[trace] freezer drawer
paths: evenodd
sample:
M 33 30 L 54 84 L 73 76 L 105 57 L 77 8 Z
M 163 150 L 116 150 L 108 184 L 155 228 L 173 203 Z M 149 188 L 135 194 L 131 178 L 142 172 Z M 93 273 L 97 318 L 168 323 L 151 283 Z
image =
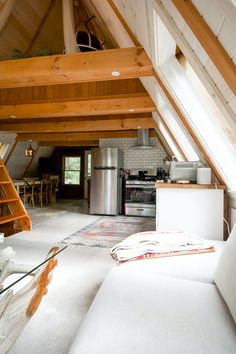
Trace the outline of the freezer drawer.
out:
M 93 176 L 91 182 L 90 208 L 90 214 L 113 215 L 118 215 L 120 210 L 119 209 L 120 200 L 119 195 L 119 180 L 118 173 L 117 169 L 109 169 L 111 170 L 105 169 L 106 170 L 93 169 Z

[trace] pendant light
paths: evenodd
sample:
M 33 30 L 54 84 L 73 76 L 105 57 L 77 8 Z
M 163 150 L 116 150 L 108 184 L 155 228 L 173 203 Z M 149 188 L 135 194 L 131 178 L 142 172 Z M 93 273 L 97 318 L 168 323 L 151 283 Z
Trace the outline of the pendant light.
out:
M 29 142 L 30 142 L 28 147 L 25 151 L 25 155 L 28 157 L 33 157 L 35 154 L 35 152 L 33 148 L 32 149 L 31 141 L 33 140 L 29 140 Z

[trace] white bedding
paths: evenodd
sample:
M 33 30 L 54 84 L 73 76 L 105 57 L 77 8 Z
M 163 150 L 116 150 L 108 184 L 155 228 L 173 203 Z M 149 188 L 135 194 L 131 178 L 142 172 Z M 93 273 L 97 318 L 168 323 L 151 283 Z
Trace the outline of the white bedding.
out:
M 69 354 L 165 354 L 181 354 L 185 353 L 192 354 L 232 354 L 236 352 L 236 338 L 235 327 L 231 316 L 215 285 L 206 283 L 170 278 L 144 272 L 136 272 L 132 269 L 121 267 L 112 270 L 106 278 L 95 299 L 70 349 Z

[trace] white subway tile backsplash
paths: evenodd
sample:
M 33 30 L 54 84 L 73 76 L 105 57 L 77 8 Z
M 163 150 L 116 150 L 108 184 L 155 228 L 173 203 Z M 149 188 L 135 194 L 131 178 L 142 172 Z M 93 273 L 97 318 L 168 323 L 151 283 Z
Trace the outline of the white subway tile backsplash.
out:
M 137 138 L 123 138 L 117 139 L 100 139 L 99 144 L 100 147 L 117 147 L 123 151 L 124 155 L 124 168 L 131 170 L 134 175 L 136 171 L 145 169 L 149 171 L 149 175 L 150 174 L 155 174 L 158 167 L 166 169 L 166 166 L 163 160 L 166 156 L 166 154 L 164 150 L 159 142 L 157 138 L 150 138 L 150 143 L 153 149 L 147 150 L 131 150 L 137 143 Z

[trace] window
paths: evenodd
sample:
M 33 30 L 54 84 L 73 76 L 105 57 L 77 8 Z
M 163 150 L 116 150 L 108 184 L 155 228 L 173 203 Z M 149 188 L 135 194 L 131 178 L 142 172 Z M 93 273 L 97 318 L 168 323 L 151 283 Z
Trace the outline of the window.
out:
M 64 166 L 63 174 L 63 178 L 64 184 L 69 185 L 67 184 L 74 185 L 80 185 L 80 180 L 81 162 L 81 158 L 77 156 L 70 156 L 68 157 L 64 156 L 64 162 L 63 166 Z
M 158 117 L 157 113 L 153 113 L 153 116 L 155 120 L 160 131 L 164 137 L 167 143 L 174 154 L 174 157 L 176 157 L 178 161 L 183 161 L 183 158 L 180 153 L 172 139 L 172 138 L 169 134 L 169 133 L 164 126 Z
M 85 153 L 85 177 L 91 177 L 91 152 L 90 150 L 86 150 Z
M 87 176 L 89 176 L 90 178 L 91 174 L 91 152 L 89 152 L 88 155 L 87 170 Z
M 210 105 L 208 102 L 208 94 L 204 88 L 204 95 L 203 92 L 203 87 L 201 84 L 201 90 L 195 86 L 197 84 L 200 88 L 200 80 L 195 76 L 195 80 L 189 78 L 190 66 L 187 72 L 174 57 L 162 66 L 162 71 L 168 79 L 169 83 L 174 91 L 177 98 L 182 105 L 189 122 L 191 125 L 193 130 L 205 149 L 229 188 L 235 191 L 236 189 L 236 182 L 235 178 L 236 174 L 236 165 L 235 150 L 228 134 L 229 129 L 225 130 L 223 127 L 223 117 L 219 119 L 220 112 L 215 105 L 213 111 L 213 101 Z M 193 77 L 193 73 L 191 70 L 191 78 Z
M 6 152 L 8 145 L 9 144 L 1 143 L 0 144 L 0 158 L 3 158 Z
M 188 139 L 183 130 L 178 123 L 176 118 L 168 108 L 169 107 L 165 107 L 162 111 L 163 117 L 165 118 L 166 122 L 176 139 L 185 154 L 186 157 L 188 161 L 198 161 L 199 159 L 198 155 L 197 155 Z
M 197 161 L 200 159 L 199 158 L 192 146 L 185 132 L 184 133 L 184 129 L 177 120 L 177 117 L 175 117 L 162 97 L 159 93 L 158 90 L 158 86 L 159 85 L 155 84 L 155 89 L 156 95 L 155 100 L 164 119 L 166 123 L 185 155 L 188 161 Z M 176 156 L 178 160 L 182 160 L 183 159 L 178 156 Z M 172 144 L 173 146 L 173 142 L 172 140 Z

